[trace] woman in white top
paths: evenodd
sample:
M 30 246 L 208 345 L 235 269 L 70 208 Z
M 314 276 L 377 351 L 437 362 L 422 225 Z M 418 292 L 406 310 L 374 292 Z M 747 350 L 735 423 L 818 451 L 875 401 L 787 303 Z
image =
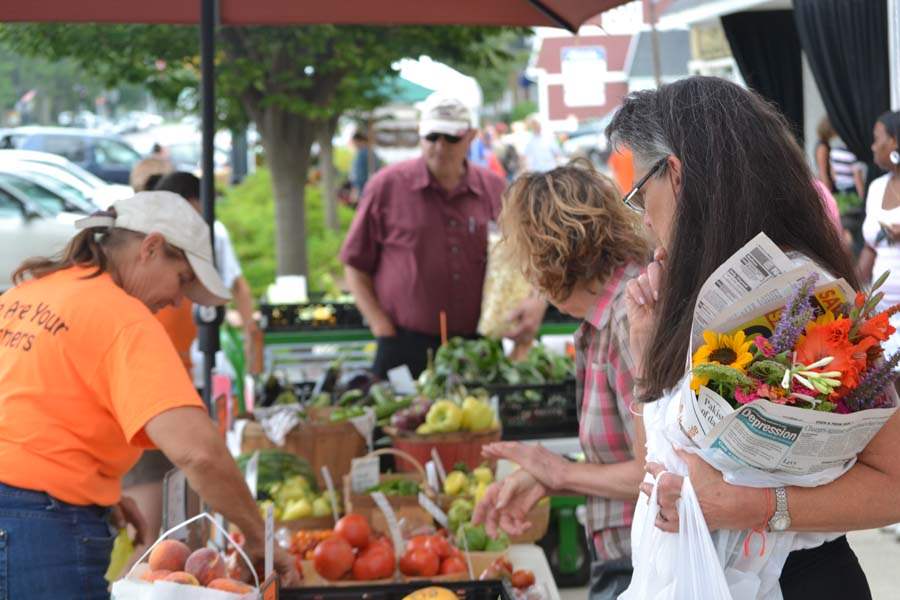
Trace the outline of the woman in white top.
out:
M 866 217 L 862 228 L 866 245 L 859 257 L 859 270 L 862 281 L 870 281 L 888 269 L 892 273 L 881 289 L 885 294 L 881 305 L 887 307 L 900 302 L 900 146 L 900 111 L 883 113 L 874 125 L 872 150 L 875 164 L 888 172 L 871 183 L 866 200 Z M 885 342 L 886 356 L 898 350 L 899 342 Z M 900 314 L 895 314 L 891 320 L 893 326 L 900 329 Z

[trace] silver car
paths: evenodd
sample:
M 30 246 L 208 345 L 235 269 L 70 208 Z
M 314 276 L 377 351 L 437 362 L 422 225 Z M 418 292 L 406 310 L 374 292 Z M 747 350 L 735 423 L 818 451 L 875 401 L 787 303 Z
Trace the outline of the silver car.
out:
M 54 214 L 49 210 L 42 207 L 17 188 L 0 181 L 0 293 L 12 287 L 11 274 L 25 259 L 34 256 L 51 256 L 60 252 L 75 234 L 72 215 L 65 212 Z
M 101 209 L 109 206 L 117 200 L 129 197 L 134 193 L 130 186 L 117 184 L 109 184 L 61 156 L 44 152 L 21 150 L 0 150 L 0 167 L 11 166 L 22 172 L 38 174 L 44 177 L 53 177 L 63 189 L 77 189 L 77 194 Z

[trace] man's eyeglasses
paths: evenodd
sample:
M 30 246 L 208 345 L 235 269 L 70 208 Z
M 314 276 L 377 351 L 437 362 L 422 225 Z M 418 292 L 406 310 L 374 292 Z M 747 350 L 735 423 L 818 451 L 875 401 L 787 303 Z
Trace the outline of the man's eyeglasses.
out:
M 456 144 L 461 141 L 462 137 L 441 133 L 432 132 L 426 135 L 425 138 L 429 143 L 434 143 L 443 138 L 447 143 L 452 144 Z
M 640 192 L 642 188 L 650 178 L 660 171 L 667 161 L 668 156 L 656 162 L 651 168 L 635 185 L 627 195 L 623 199 L 624 203 L 632 210 L 637 213 L 641 213 L 645 212 L 645 204 L 643 195 Z

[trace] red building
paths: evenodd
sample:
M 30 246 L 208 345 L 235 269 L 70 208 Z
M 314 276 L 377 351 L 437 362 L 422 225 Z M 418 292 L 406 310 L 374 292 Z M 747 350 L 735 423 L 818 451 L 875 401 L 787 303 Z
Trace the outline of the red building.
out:
M 554 131 L 572 130 L 581 121 L 601 118 L 619 105 L 629 89 L 630 68 L 639 49 L 638 41 L 643 32 L 649 32 L 650 14 L 646 3 L 635 1 L 597 16 L 582 27 L 576 37 L 561 29 L 538 28 L 529 74 L 537 82 L 539 114 L 546 127 Z M 658 15 L 669 4 L 669 0 L 656 0 L 655 10 Z

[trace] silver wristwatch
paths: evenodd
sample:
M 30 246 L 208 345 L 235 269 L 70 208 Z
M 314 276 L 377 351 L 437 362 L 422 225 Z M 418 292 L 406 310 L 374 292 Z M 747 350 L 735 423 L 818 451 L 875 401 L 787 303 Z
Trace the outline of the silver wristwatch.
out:
M 779 487 L 774 490 L 775 496 L 775 512 L 768 522 L 768 527 L 770 531 L 786 531 L 791 525 L 790 513 L 789 515 L 786 489 L 783 487 Z

